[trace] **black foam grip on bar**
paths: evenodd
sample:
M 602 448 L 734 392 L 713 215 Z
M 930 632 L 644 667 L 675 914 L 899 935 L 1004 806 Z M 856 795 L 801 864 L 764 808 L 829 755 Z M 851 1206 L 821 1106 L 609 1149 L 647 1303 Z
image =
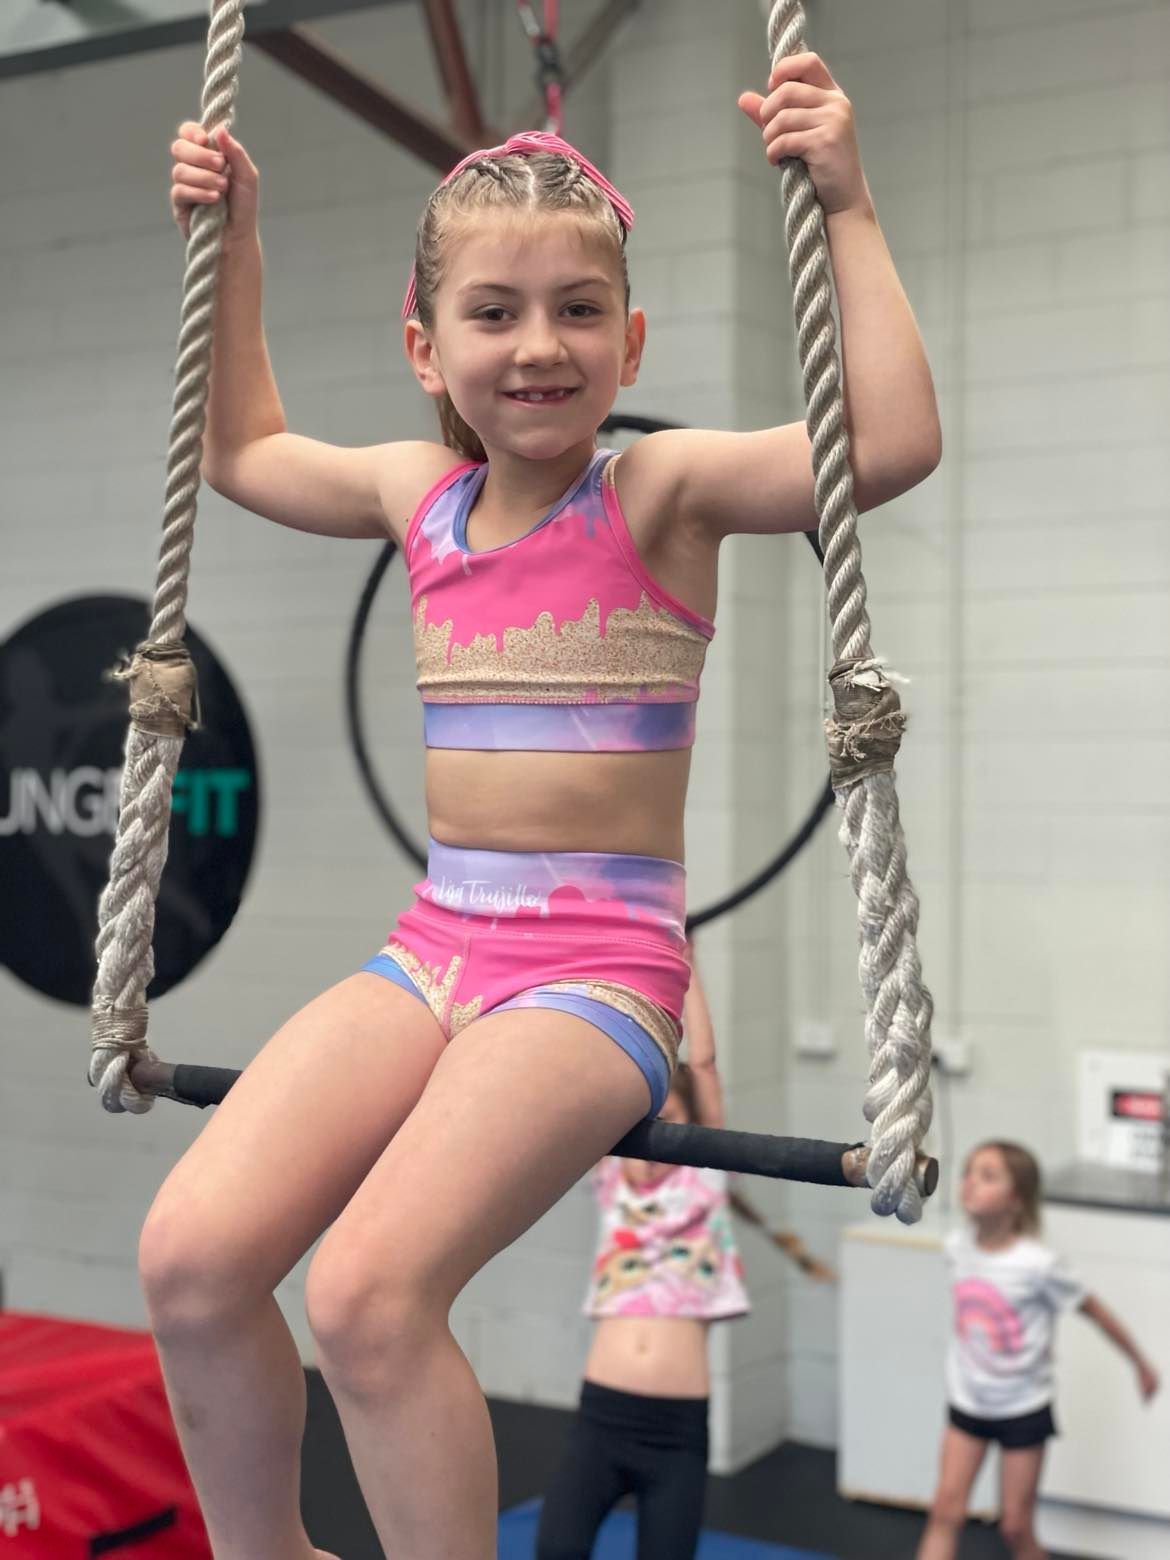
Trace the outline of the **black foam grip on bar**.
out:
M 613 1154 L 664 1163 L 689 1165 L 831 1186 L 848 1186 L 841 1158 L 854 1145 L 801 1138 L 784 1137 L 653 1120 L 640 1123 L 614 1147 Z
M 221 1103 L 231 1087 L 240 1075 L 237 1070 L 197 1065 L 175 1064 L 173 1079 L 173 1091 L 183 1102 L 202 1107 Z

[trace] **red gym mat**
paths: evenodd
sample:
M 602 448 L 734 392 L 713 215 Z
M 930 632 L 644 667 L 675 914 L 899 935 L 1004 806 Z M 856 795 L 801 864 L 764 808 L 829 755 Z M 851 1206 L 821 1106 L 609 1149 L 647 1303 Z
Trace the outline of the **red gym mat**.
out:
M 0 1556 L 5 1560 L 89 1560 L 106 1555 L 136 1560 L 211 1560 L 211 1550 L 178 1443 L 153 1341 L 148 1333 L 13 1312 L 0 1313 Z

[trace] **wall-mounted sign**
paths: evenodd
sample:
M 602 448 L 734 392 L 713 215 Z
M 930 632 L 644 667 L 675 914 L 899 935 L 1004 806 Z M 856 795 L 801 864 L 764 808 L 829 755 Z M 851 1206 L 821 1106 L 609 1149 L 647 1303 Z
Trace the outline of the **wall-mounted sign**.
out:
M 1079 1158 L 1129 1169 L 1157 1171 L 1162 1167 L 1163 1111 L 1170 1056 L 1151 1052 L 1095 1050 L 1080 1053 Z
M 104 674 L 146 635 L 148 604 L 136 598 L 105 595 L 71 598 L 47 608 L 19 627 L 0 647 L 0 961 L 21 981 L 55 999 L 88 1006 L 94 976 L 98 897 L 105 886 L 117 817 L 128 704 L 125 684 L 110 682 Z M 189 628 L 185 639 L 198 672 L 202 727 L 188 735 L 174 786 L 168 860 L 162 877 L 154 941 L 156 973 L 148 994 L 157 997 L 180 982 L 218 942 L 237 911 L 254 853 L 259 817 L 259 785 L 254 745 L 243 705 L 225 669 L 201 637 Z

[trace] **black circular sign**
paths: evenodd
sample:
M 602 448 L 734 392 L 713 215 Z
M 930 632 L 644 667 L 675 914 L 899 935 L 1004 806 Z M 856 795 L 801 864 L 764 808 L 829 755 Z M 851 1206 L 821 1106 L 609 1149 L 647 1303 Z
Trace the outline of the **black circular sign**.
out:
M 103 675 L 146 635 L 148 603 L 134 597 L 103 595 L 63 600 L 28 620 L 0 648 L 0 950 L 0 960 L 20 981 L 57 1000 L 88 1006 L 96 967 L 97 902 L 106 884 L 118 812 L 120 778 L 128 720 L 127 686 Z M 154 941 L 155 975 L 147 995 L 157 997 L 181 982 L 217 943 L 235 917 L 250 869 L 258 828 L 259 782 L 254 746 L 244 708 L 229 676 L 205 641 L 189 627 L 186 642 L 198 672 L 201 726 L 187 736 L 174 787 L 168 858 L 160 885 Z

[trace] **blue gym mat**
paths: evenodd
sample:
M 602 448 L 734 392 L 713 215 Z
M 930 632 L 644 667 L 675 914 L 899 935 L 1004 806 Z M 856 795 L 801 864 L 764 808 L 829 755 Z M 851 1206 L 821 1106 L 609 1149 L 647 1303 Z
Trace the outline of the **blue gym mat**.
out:
M 832 1560 L 831 1556 L 707 1530 L 703 1530 L 697 1552 L 697 1560 Z M 539 1519 L 540 1501 L 536 1500 L 502 1513 L 499 1520 L 498 1560 L 533 1560 L 536 1533 Z M 618 1511 L 611 1514 L 602 1527 L 593 1551 L 592 1560 L 634 1560 L 636 1527 L 634 1513 Z

